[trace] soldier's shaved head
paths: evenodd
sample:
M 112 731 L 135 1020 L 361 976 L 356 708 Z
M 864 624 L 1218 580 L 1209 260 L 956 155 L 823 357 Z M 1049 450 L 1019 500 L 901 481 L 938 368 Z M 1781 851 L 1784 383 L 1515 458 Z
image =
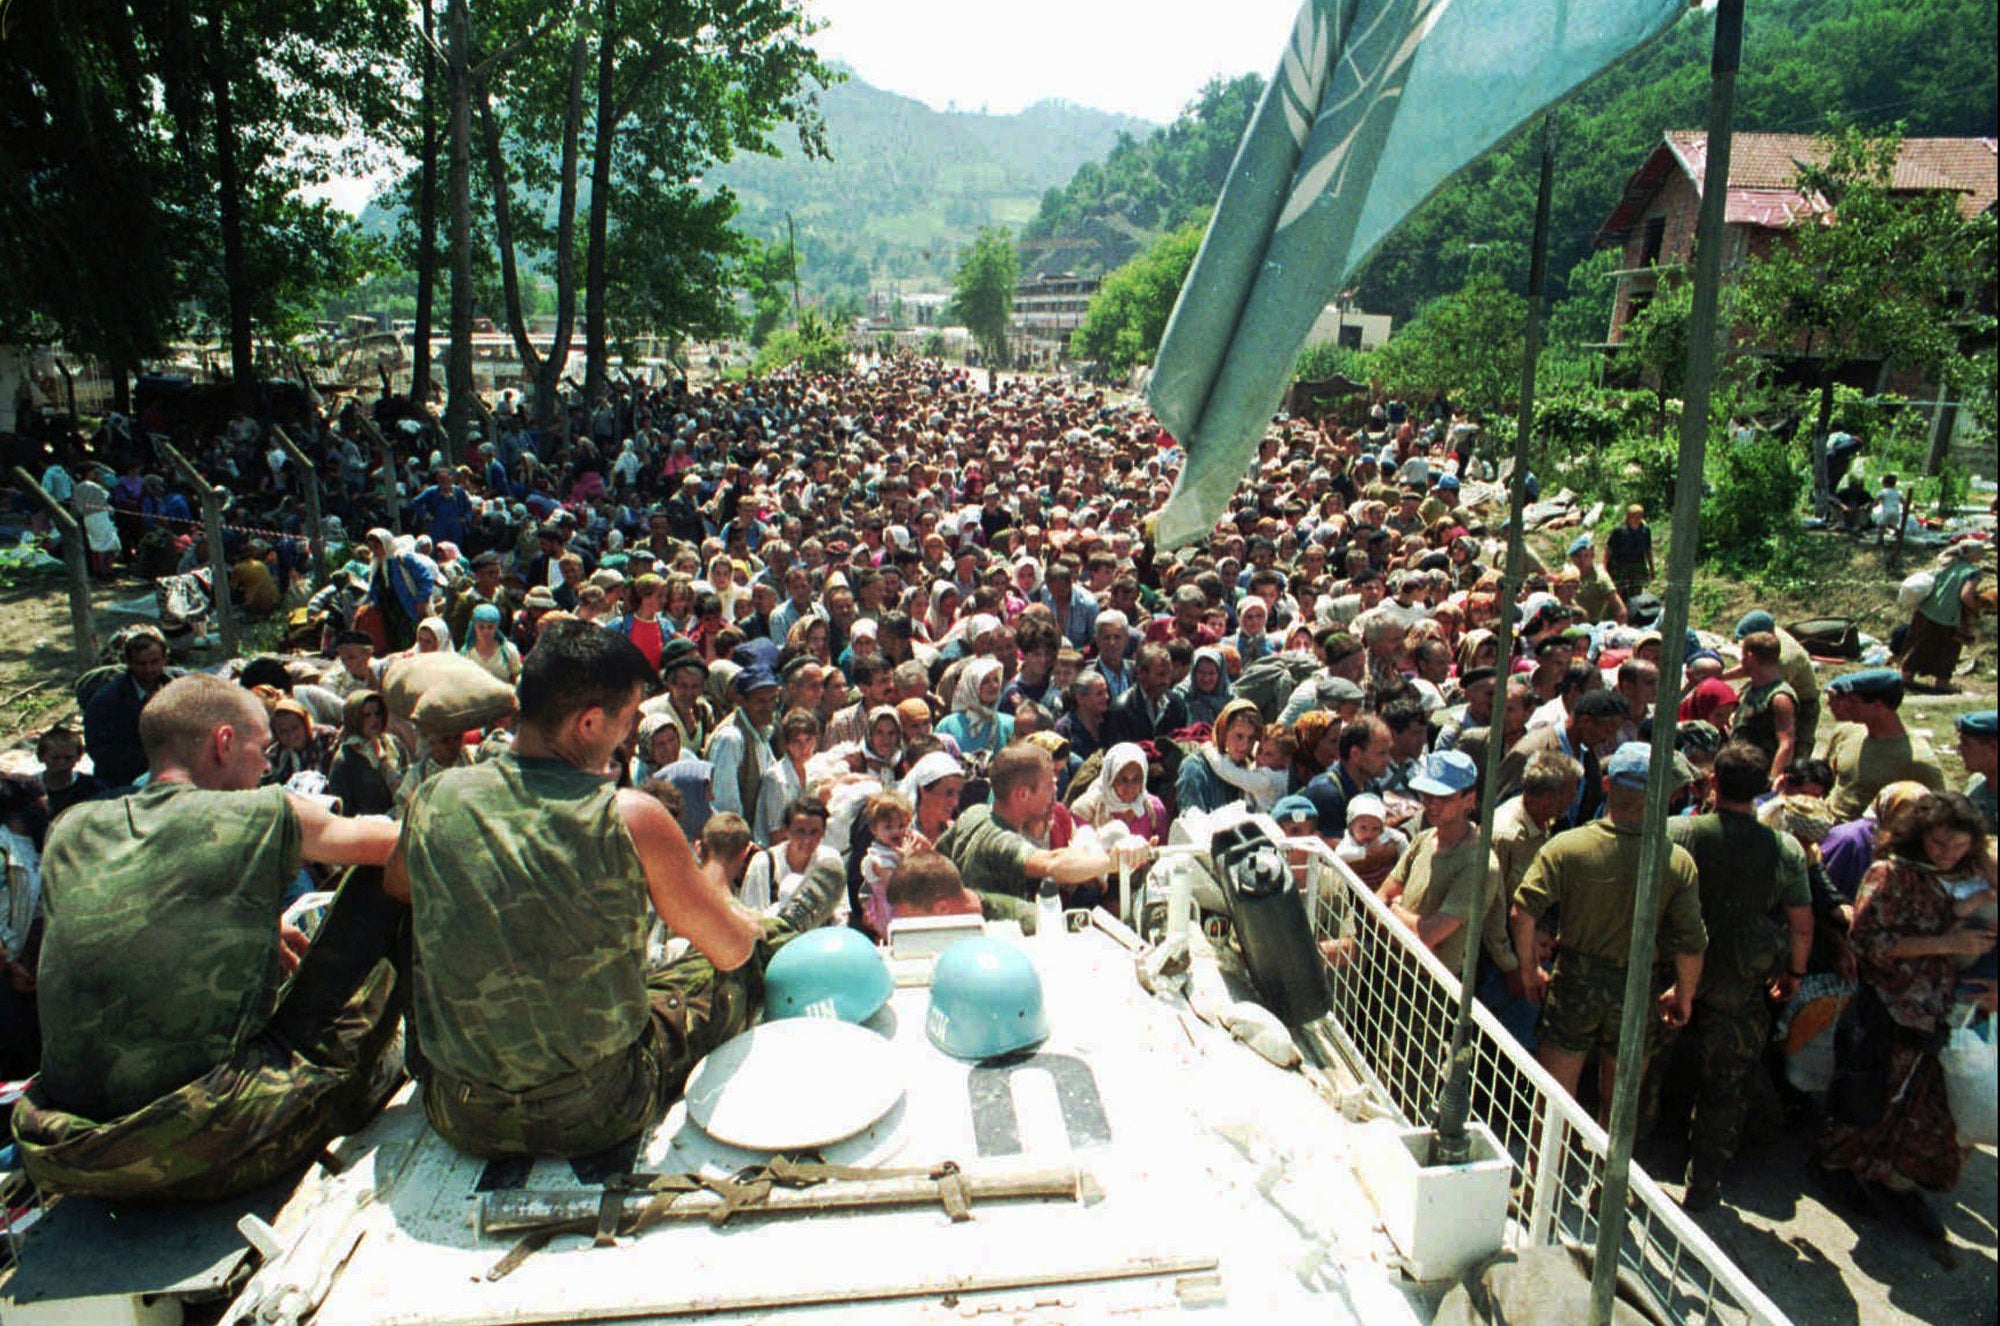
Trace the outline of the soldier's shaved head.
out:
M 225 726 L 246 734 L 264 731 L 268 722 L 261 702 L 250 691 L 214 675 L 195 673 L 171 680 L 147 702 L 138 720 L 141 745 L 151 770 L 157 773 L 167 767 L 195 768 L 215 731 Z

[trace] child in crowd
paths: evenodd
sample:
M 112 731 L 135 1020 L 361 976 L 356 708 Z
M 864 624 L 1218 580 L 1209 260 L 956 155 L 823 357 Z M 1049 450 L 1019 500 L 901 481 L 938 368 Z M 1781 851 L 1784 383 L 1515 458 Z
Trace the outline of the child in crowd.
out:
M 862 811 L 872 839 L 861 861 L 862 886 L 861 899 L 865 929 L 879 941 L 886 939 L 891 913 L 888 898 L 888 879 L 910 850 L 914 809 L 910 800 L 897 790 L 875 792 L 867 800 Z
M 78 775 L 75 771 L 84 751 L 81 735 L 72 728 L 58 726 L 49 729 L 37 740 L 35 753 L 44 768 L 41 780 L 49 815 L 52 819 L 73 804 L 102 796 L 108 789 L 105 783 L 93 774 Z
M 1387 826 L 1386 805 L 1374 794 L 1362 793 L 1348 802 L 1346 831 L 1335 849 L 1337 857 L 1354 865 L 1366 857 L 1372 847 L 1385 841 L 1396 848 L 1396 854 L 1375 870 L 1357 874 L 1370 890 L 1377 889 L 1409 846 L 1408 836 L 1398 829 Z

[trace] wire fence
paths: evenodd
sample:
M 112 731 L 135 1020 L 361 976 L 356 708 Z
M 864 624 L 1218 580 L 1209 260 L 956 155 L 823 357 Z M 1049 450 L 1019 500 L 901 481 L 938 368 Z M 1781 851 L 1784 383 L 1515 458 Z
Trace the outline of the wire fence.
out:
M 1350 870 L 1324 850 L 1311 853 L 1305 867 L 1308 908 L 1317 939 L 1339 941 L 1328 964 L 1332 1035 L 1359 1074 L 1412 1125 L 1433 1120 L 1449 1071 L 1449 1051 L 1461 984 Z M 1474 1004 L 1472 1117 L 1492 1130 L 1515 1164 L 1508 1239 L 1514 1247 L 1559 1243 L 1594 1251 L 1598 1229 L 1595 1207 L 1610 1143 L 1606 1134 L 1481 1005 Z M 1623 1279 L 1645 1295 L 1664 1320 L 1680 1323 L 1748 1323 L 1789 1326 L 1786 1316 L 1636 1163 L 1630 1171 L 1629 1219 L 1620 1251 Z

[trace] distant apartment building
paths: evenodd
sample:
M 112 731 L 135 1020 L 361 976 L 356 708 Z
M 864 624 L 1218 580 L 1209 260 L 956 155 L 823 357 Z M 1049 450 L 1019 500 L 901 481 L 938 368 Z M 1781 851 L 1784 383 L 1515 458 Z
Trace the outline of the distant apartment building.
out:
M 1091 299 L 1099 288 L 1100 280 L 1094 277 L 1079 277 L 1065 273 L 1057 275 L 1036 275 L 1021 281 L 1016 288 L 1012 318 L 1016 335 L 1037 341 L 1067 341 L 1071 333 L 1081 325 Z

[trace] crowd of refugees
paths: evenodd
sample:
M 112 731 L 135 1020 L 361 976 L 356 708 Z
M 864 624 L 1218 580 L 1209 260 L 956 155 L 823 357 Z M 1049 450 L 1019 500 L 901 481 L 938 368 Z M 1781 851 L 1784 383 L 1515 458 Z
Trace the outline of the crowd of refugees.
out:
M 417 897 L 417 934 L 481 934 L 482 912 L 424 921 L 425 880 L 450 876 L 446 838 L 497 853 L 473 792 L 555 753 L 617 795 L 653 889 L 654 839 L 680 841 L 750 915 L 820 919 L 883 937 L 893 916 L 969 909 L 1025 921 L 1043 879 L 1080 907 L 1150 860 L 1176 819 L 1242 804 L 1327 845 L 1450 967 L 1481 947 L 1479 996 L 1565 1087 L 1607 1108 L 1616 1072 L 1645 1072 L 1642 1126 L 1688 1136 L 1688 1207 L 1716 1203 L 1745 1142 L 1815 1112 L 1814 1165 L 1844 1204 L 1944 1237 L 1924 1192 L 1950 1192 L 1962 1165 L 1937 1049 L 1965 1008 L 1993 1003 L 1996 726 L 1991 710 L 1958 721 L 1959 789 L 1899 713 L 1909 677 L 1894 667 L 1844 672 L 1822 688 L 1808 649 L 1764 611 L 1747 614 L 1727 637 L 1662 638 L 1653 532 L 1637 506 L 1600 540 L 1579 531 L 1503 599 L 1504 535 L 1490 441 L 1466 415 L 1381 401 L 1348 425 L 1279 422 L 1210 540 L 1170 554 L 1147 537 L 1181 457 L 1149 413 L 1066 379 L 1004 379 L 903 359 L 840 377 L 621 389 L 553 426 L 532 427 L 522 403 L 503 397 L 464 465 L 449 465 L 417 425 L 387 486 L 347 407 L 321 439 L 331 583 L 303 587 L 306 530 L 291 462 L 246 418 L 204 451 L 231 489 L 238 597 L 298 616 L 314 659 L 252 659 L 234 675 L 264 719 L 248 781 L 311 799 L 306 860 L 384 862 L 388 849 L 325 848 L 322 814 L 404 821 L 392 874 Z M 35 1008 L 40 845 L 64 817 L 160 773 L 147 705 L 172 683 L 165 640 L 141 628 L 83 704 L 81 727 L 42 734 L 35 773 L 6 779 L 5 1068 L 17 1076 L 58 1055 L 71 1111 L 111 1108 L 80 1086 L 78 1009 Z M 85 463 L 53 459 L 112 528 L 92 557 L 195 561 L 186 502 L 153 472 L 136 428 Z M 1619 1044 L 1652 725 L 1674 725 L 1672 852 L 1662 889 L 1653 1017 L 1643 1047 Z M 521 694 L 519 717 L 470 731 L 412 729 L 384 698 L 384 668 L 424 653 L 455 653 Z M 1978 610 L 1983 545 L 1970 539 L 1946 550 L 1910 644 L 1925 672 L 1949 679 Z M 630 712 L 606 700 L 585 719 L 557 691 L 603 673 L 607 638 L 644 673 Z M 1479 801 L 1493 727 L 1503 749 L 1492 857 L 1481 859 Z M 478 1135 L 476 1081 L 431 1113 L 454 1140 Z M 173 707 L 218 769 L 216 708 Z M 472 1062 L 436 1015 L 418 1025 L 442 1061 Z M 1840 1031 L 1837 1084 L 1798 1069 Z M 1686 662 L 1683 694 L 1657 693 L 1666 650 Z M 1481 867 L 1498 883 L 1486 914 L 1472 914 Z M 326 879 L 309 869 L 284 885 L 289 897 Z M 1506 657 L 1493 627 L 1514 623 Z

